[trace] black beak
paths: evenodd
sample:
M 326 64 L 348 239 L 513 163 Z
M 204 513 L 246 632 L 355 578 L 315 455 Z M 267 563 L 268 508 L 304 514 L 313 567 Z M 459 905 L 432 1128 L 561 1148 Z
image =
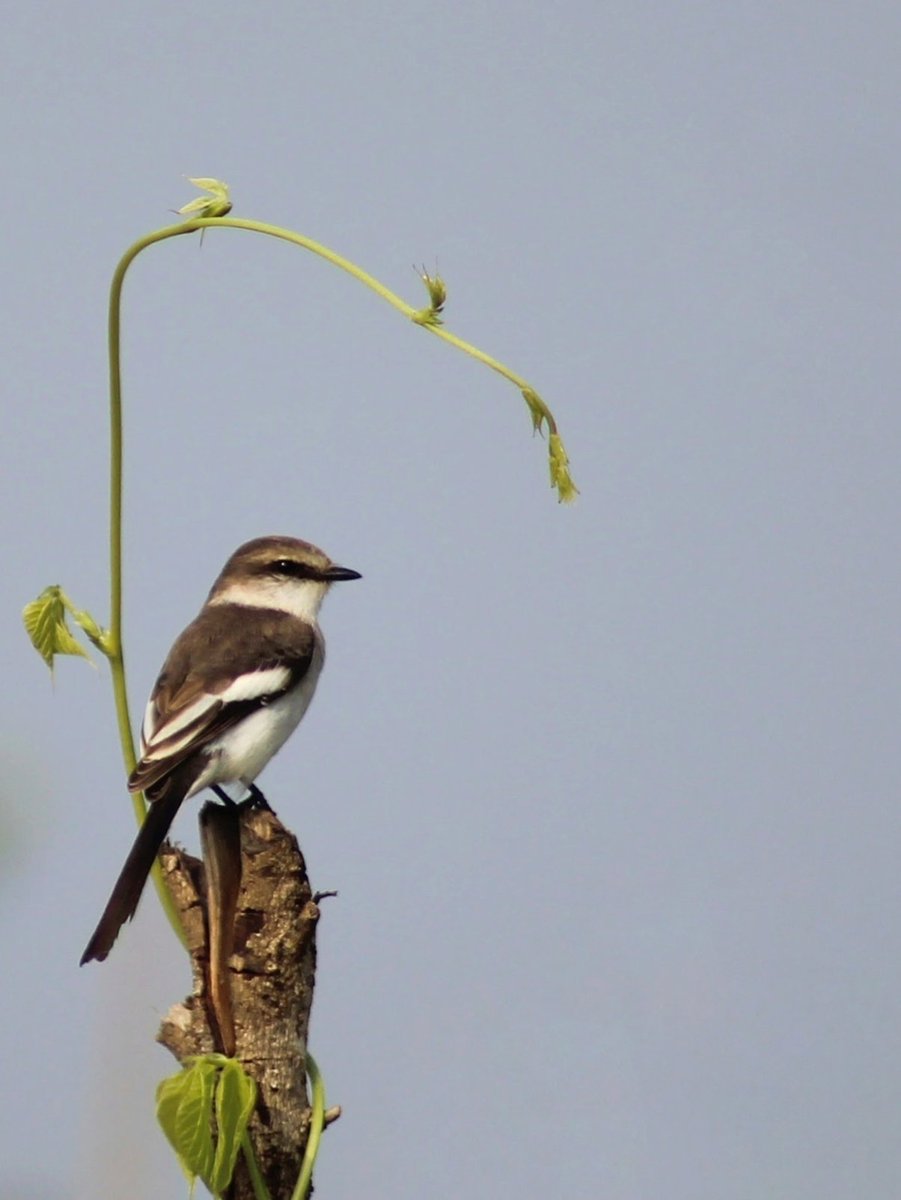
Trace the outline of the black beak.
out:
M 353 580 L 362 578 L 361 574 L 354 570 L 336 565 L 331 565 L 324 573 L 324 578 L 330 583 L 341 581 Z

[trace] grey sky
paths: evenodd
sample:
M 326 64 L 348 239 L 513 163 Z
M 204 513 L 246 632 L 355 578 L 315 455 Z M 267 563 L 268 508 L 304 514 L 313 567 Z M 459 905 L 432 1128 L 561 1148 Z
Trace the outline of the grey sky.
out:
M 450 287 L 446 322 L 532 380 L 558 415 L 582 495 L 575 508 L 558 507 L 516 389 L 412 327 L 354 282 L 289 246 L 234 232 L 165 244 L 138 261 L 126 290 L 127 650 L 136 713 L 172 638 L 197 608 L 225 556 L 244 538 L 277 531 L 309 538 L 365 576 L 325 605 L 329 663 L 305 725 L 260 781 L 303 844 L 315 887 L 340 889 L 322 920 L 313 1048 L 344 1118 L 327 1136 L 317 1180 L 321 1197 L 502 1197 L 625 1200 L 895 1200 L 901 1190 L 898 1119 L 901 1096 L 898 738 L 899 52 L 901 16 L 893 3 L 472 5 L 6 4 L 0 52 L 5 237 L 2 646 L 3 845 L 0 920 L 6 963 L 0 998 L 0 1197 L 182 1196 L 184 1184 L 153 1119 L 153 1087 L 174 1065 L 152 1041 L 160 1014 L 187 989 L 187 970 L 150 895 L 105 966 L 76 966 L 132 835 L 106 672 L 64 661 L 53 688 L 19 629 L 19 607 L 51 581 L 107 619 L 105 294 L 119 253 L 194 195 L 183 175 L 216 175 L 232 184 L 236 213 L 292 226 L 331 245 L 419 304 L 414 264 L 437 265 Z M 187 811 L 176 834 L 196 843 L 195 812 Z

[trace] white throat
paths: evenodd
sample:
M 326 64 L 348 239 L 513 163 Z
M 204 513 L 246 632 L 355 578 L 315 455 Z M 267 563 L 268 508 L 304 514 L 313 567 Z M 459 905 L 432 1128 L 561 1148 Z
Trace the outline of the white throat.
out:
M 208 605 L 231 604 L 277 610 L 290 614 L 309 624 L 316 625 L 319 611 L 329 585 L 325 582 L 307 579 L 259 579 L 252 582 L 239 582 L 228 584 L 209 598 Z

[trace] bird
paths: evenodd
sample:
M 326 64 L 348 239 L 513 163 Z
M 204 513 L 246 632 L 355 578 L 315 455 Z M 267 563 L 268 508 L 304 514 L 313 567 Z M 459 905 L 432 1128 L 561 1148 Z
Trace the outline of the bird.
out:
M 244 543 L 228 558 L 198 614 L 175 640 L 152 689 L 143 718 L 140 739 L 140 757 L 128 779 L 128 791 L 145 793 L 148 810 L 80 963 L 106 959 L 124 923 L 134 916 L 148 875 L 181 804 L 207 787 L 223 800 L 232 802 L 222 785 L 241 784 L 256 802 L 266 803 L 254 780 L 298 725 L 311 702 L 324 661 L 325 642 L 317 620 L 321 603 L 333 583 L 361 578 L 360 572 L 337 565 L 320 548 L 291 536 L 267 535 Z

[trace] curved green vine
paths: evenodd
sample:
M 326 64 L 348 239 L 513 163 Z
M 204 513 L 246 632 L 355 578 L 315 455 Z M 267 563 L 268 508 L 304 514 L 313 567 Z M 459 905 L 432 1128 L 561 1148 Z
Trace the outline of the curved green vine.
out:
M 126 770 L 130 774 L 137 762 L 128 700 L 122 631 L 122 570 L 123 441 L 121 361 L 121 296 L 127 271 L 139 254 L 153 245 L 168 239 L 214 228 L 232 228 L 263 234 L 297 245 L 322 258 L 364 284 L 408 319 L 495 371 L 519 389 L 527 405 L 535 432 L 547 430 L 550 479 L 560 501 L 571 502 L 578 492 L 569 473 L 569 461 L 553 414 L 535 389 L 503 363 L 444 328 L 442 314 L 447 294 L 443 279 L 422 269 L 419 275 L 430 297 L 426 308 L 415 309 L 359 266 L 318 242 L 296 232 L 254 220 L 227 216 L 232 208 L 227 186 L 214 178 L 190 180 L 209 194 L 192 201 L 178 211 L 188 219 L 144 236 L 127 249 L 116 266 L 110 286 L 108 325 L 110 384 L 110 628 L 102 629 L 88 612 L 77 608 L 58 584 L 47 588 L 23 612 L 25 624 L 34 646 L 52 669 L 56 654 L 85 654 L 66 624 L 69 616 L 109 661 L 119 737 Z M 307 1054 L 307 1068 L 312 1090 L 312 1116 L 304 1157 L 292 1200 L 306 1200 L 324 1126 L 325 1087 L 314 1058 Z M 182 944 L 186 944 L 184 931 L 157 862 L 151 874 L 163 907 Z M 257 1200 L 268 1200 L 268 1195 L 246 1130 L 241 1138 Z M 134 812 L 140 825 L 146 815 L 146 801 L 141 793 L 133 795 Z
M 313 1057 L 308 1051 L 306 1057 L 306 1067 L 311 1086 L 312 1113 L 308 1135 L 298 1180 L 292 1193 L 291 1200 L 306 1200 L 310 1190 L 313 1169 L 318 1152 L 324 1125 L 324 1118 L 326 1102 L 325 1089 L 323 1078 Z

